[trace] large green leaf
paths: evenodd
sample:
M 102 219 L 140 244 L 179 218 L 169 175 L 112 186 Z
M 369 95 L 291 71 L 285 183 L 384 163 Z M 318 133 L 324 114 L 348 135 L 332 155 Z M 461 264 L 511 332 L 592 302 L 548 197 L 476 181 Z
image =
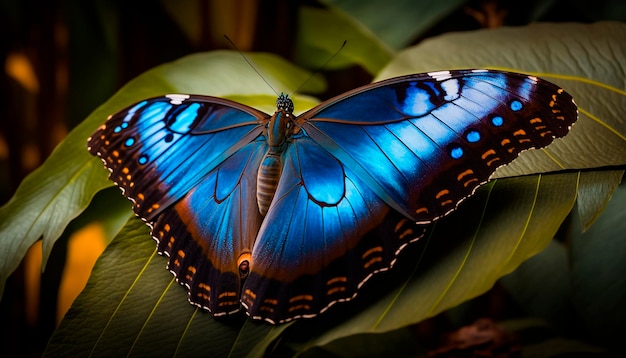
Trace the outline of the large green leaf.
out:
M 312 68 L 318 68 L 333 56 L 332 60 L 325 65 L 324 69 L 332 69 L 341 68 L 356 64 L 361 66 L 371 74 L 375 74 L 392 59 L 393 51 L 366 28 L 341 12 L 304 6 L 300 8 L 299 19 L 299 36 L 296 49 L 297 63 Z M 337 53 L 343 41 L 347 41 L 346 46 Z M 340 38 L 336 34 L 341 34 Z
M 46 354 L 50 356 L 68 355 L 115 356 L 139 355 L 162 356 L 225 356 L 231 351 L 237 355 L 257 349 L 264 351 L 264 342 L 271 342 L 287 325 L 277 327 L 246 322 L 239 317 L 230 320 L 216 321 L 207 313 L 186 303 L 186 293 L 164 269 L 166 260 L 156 254 L 156 248 L 147 228 L 140 220 L 133 218 L 107 248 L 96 264 L 91 277 L 85 289 L 77 299 L 50 340 Z M 261 347 L 255 348 L 258 343 Z
M 96 192 L 113 184 L 107 179 L 101 162 L 86 151 L 86 140 L 108 116 L 126 106 L 145 98 L 174 92 L 193 93 L 226 97 L 233 96 L 245 103 L 251 103 L 271 113 L 274 108 L 275 94 L 235 51 L 218 51 L 210 53 L 191 55 L 174 62 L 154 68 L 130 82 L 113 97 L 93 112 L 87 119 L 74 129 L 55 150 L 45 163 L 25 179 L 12 199 L 0 209 L 0 250 L 3 254 L 0 260 L 0 295 L 6 279 L 19 264 L 28 248 L 37 240 L 43 237 L 45 262 L 55 242 L 70 221 L 80 214 L 87 206 Z M 280 90 L 292 92 L 307 78 L 308 74 L 276 56 L 264 54 L 250 54 L 249 56 L 269 83 Z M 305 110 L 316 102 L 303 96 L 295 98 L 296 109 Z M 323 85 L 318 79 L 314 78 L 307 83 L 309 91 L 319 91 Z M 265 101 L 265 106 L 259 106 L 259 102 Z
M 351 304 L 339 304 L 316 319 L 273 330 L 264 323 L 246 321 L 242 324 L 213 320 L 183 302 L 185 290 L 177 287 L 164 269 L 165 258 L 154 257 L 154 245 L 146 234 L 140 234 L 143 240 L 153 245 L 127 260 L 135 266 L 121 267 L 109 260 L 122 254 L 112 244 L 94 271 L 89 288 L 80 297 L 50 344 L 49 352 L 59 352 L 64 343 L 77 341 L 85 349 L 104 354 L 152 353 L 155 345 L 167 342 L 168 352 L 192 352 L 187 342 L 206 340 L 215 332 L 228 332 L 238 339 L 223 338 L 223 347 L 209 347 L 207 352 L 236 352 L 240 354 L 259 354 L 268 347 L 281 351 L 274 343 L 279 335 L 284 343 L 292 336 L 289 346 L 300 352 L 358 333 L 378 333 L 396 329 L 437 314 L 485 291 L 500 277 L 514 270 L 521 262 L 545 248 L 573 205 L 578 189 L 580 174 L 536 175 L 519 178 L 500 179 L 478 191 L 476 196 L 465 202 L 457 212 L 437 223 L 427 236 L 401 256 L 395 269 L 388 274 L 382 274 L 366 284 L 358 298 Z M 409 50 L 392 67 L 397 74 L 415 72 L 418 65 L 424 70 L 434 70 L 432 63 L 417 65 L 414 60 L 407 62 L 407 58 L 438 59 L 437 68 L 493 67 L 514 69 L 518 71 L 547 74 L 552 79 L 566 78 L 568 85 L 558 82 L 574 95 L 577 101 L 590 115 L 582 117 L 573 129 L 580 134 L 566 137 L 554 150 L 552 145 L 537 158 L 526 162 L 513 172 L 502 175 L 539 173 L 560 169 L 599 168 L 608 165 L 624 165 L 624 85 L 614 79 L 624 70 L 613 63 L 613 58 L 624 58 L 624 48 L 614 44 L 624 35 L 626 25 L 606 23 L 594 25 L 544 25 L 442 36 Z M 157 326 L 166 321 L 168 326 L 177 327 L 173 342 L 167 341 Z M 123 90 L 117 95 L 129 103 L 147 95 Z M 199 315 L 211 323 L 196 329 L 179 329 L 194 323 Z M 550 41 L 528 40 L 539 33 L 553 36 Z M 598 132 L 584 123 L 601 123 L 598 127 L 610 129 Z M 585 46 L 592 46 L 593 52 L 584 52 L 589 60 L 585 62 L 581 57 Z M 166 80 L 177 83 L 186 79 L 168 76 Z M 82 338 L 87 327 L 94 327 L 94 333 Z M 489 51 L 476 51 L 484 43 L 489 44 Z M 133 241 L 132 237 L 121 237 L 114 242 Z M 599 34 L 609 38 L 602 42 L 593 39 Z M 123 337 L 117 341 L 115 331 L 134 338 Z M 108 327 L 91 320 L 111 321 Z M 114 292 L 104 303 L 107 290 Z M 288 336 L 280 335 L 283 328 Z M 122 251 L 137 249 L 133 246 Z
M 571 301 L 576 313 L 583 323 L 584 333 L 597 342 L 626 353 L 623 343 L 623 338 L 626 333 L 626 328 L 623 324 L 626 320 L 626 309 L 623 305 L 626 301 L 626 259 L 626 242 L 624 234 L 626 230 L 626 185 L 622 184 L 616 189 L 610 202 L 606 205 L 606 209 L 593 226 L 584 233 L 573 230 L 570 253 Z
M 429 29 L 444 17 L 468 2 L 467 0 L 420 1 L 406 0 L 394 1 L 393 6 L 386 0 L 370 0 L 366 1 L 354 0 L 323 0 L 333 12 L 341 12 L 357 21 L 370 32 L 375 35 L 383 42 L 393 49 L 399 49 L 411 43 L 415 38 Z

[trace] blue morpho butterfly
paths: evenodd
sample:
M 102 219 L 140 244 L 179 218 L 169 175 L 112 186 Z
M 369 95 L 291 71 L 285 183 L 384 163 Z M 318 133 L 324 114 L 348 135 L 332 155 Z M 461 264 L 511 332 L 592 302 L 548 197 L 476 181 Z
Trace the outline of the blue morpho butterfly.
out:
M 274 323 L 315 316 L 337 302 L 353 299 L 363 283 L 375 273 L 390 268 L 402 248 L 422 235 L 419 224 L 430 223 L 452 211 L 500 166 L 510 163 L 522 150 L 547 146 L 554 138 L 566 135 L 578 116 L 571 96 L 554 84 L 532 76 L 487 70 L 440 71 L 397 77 L 360 87 L 324 102 L 297 117 L 292 114 L 294 104 L 286 95 L 279 95 L 276 112 L 271 116 L 244 105 L 224 99 L 199 95 L 173 94 L 141 101 L 110 117 L 88 141 L 89 151 L 102 159 L 112 178 L 132 202 L 135 213 L 150 225 L 160 253 L 169 256 L 168 268 L 188 290 L 190 303 L 211 311 L 215 316 L 237 312 L 243 305 L 250 317 Z

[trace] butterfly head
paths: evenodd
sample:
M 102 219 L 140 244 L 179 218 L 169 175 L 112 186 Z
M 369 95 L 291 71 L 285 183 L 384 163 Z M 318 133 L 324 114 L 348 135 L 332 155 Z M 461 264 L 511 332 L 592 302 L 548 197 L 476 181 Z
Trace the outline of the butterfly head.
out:
M 286 112 L 288 113 L 292 113 L 294 109 L 294 105 L 292 100 L 290 99 L 288 94 L 281 93 L 278 98 L 276 102 L 277 110 L 281 110 Z

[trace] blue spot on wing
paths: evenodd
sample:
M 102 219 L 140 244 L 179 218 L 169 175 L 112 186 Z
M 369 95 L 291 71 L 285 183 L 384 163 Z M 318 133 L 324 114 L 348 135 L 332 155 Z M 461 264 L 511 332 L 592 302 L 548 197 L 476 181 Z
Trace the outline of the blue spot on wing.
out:
M 516 111 L 522 110 L 523 106 L 521 102 L 517 100 L 513 100 L 512 102 L 511 100 L 510 106 L 511 110 Z
M 491 122 L 494 126 L 499 127 L 503 125 L 504 124 L 504 120 L 502 116 L 494 116 L 491 118 Z
M 450 156 L 454 159 L 460 159 L 464 154 L 464 152 L 462 148 L 458 146 L 455 146 L 451 148 L 450 152 Z
M 466 133 L 466 137 L 467 141 L 473 143 L 478 142 L 481 138 L 480 134 L 478 131 L 474 130 L 471 130 Z

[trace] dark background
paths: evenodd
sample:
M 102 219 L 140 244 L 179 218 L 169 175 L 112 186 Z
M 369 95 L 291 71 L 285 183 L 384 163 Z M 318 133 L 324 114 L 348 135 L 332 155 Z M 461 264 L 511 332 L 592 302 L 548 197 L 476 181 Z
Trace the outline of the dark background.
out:
M 228 34 L 241 50 L 271 52 L 297 63 L 295 44 L 299 39 L 297 28 L 299 8 L 303 6 L 328 7 L 323 1 L 262 0 L 258 1 L 177 1 L 198 25 L 192 33 L 183 30 L 166 1 L 83 1 L 79 0 L 49 1 L 26 0 L 20 1 L 2 0 L 0 4 L 0 58 L 4 64 L 0 84 L 0 203 L 7 203 L 22 179 L 44 161 L 65 134 L 129 80 L 152 67 L 195 52 L 231 48 L 221 35 Z M 624 13 L 610 11 L 620 1 L 513 1 L 473 0 L 463 4 L 413 40 L 413 45 L 425 38 L 452 31 L 465 31 L 505 25 L 523 25 L 535 20 L 588 22 L 619 18 Z M 61 239 L 57 244 L 41 281 L 37 313 L 27 312 L 25 304 L 25 269 L 23 264 L 8 281 L 0 308 L 2 327 L 2 352 L 12 356 L 40 356 L 58 320 L 56 308 L 59 283 L 64 265 L 66 246 Z M 356 65 L 340 70 L 322 70 L 329 84 L 327 92 L 318 97 L 323 99 L 371 81 L 372 76 Z M 530 16 L 541 5 L 544 9 L 538 18 Z M 486 306 L 498 306 L 498 302 L 487 298 Z

